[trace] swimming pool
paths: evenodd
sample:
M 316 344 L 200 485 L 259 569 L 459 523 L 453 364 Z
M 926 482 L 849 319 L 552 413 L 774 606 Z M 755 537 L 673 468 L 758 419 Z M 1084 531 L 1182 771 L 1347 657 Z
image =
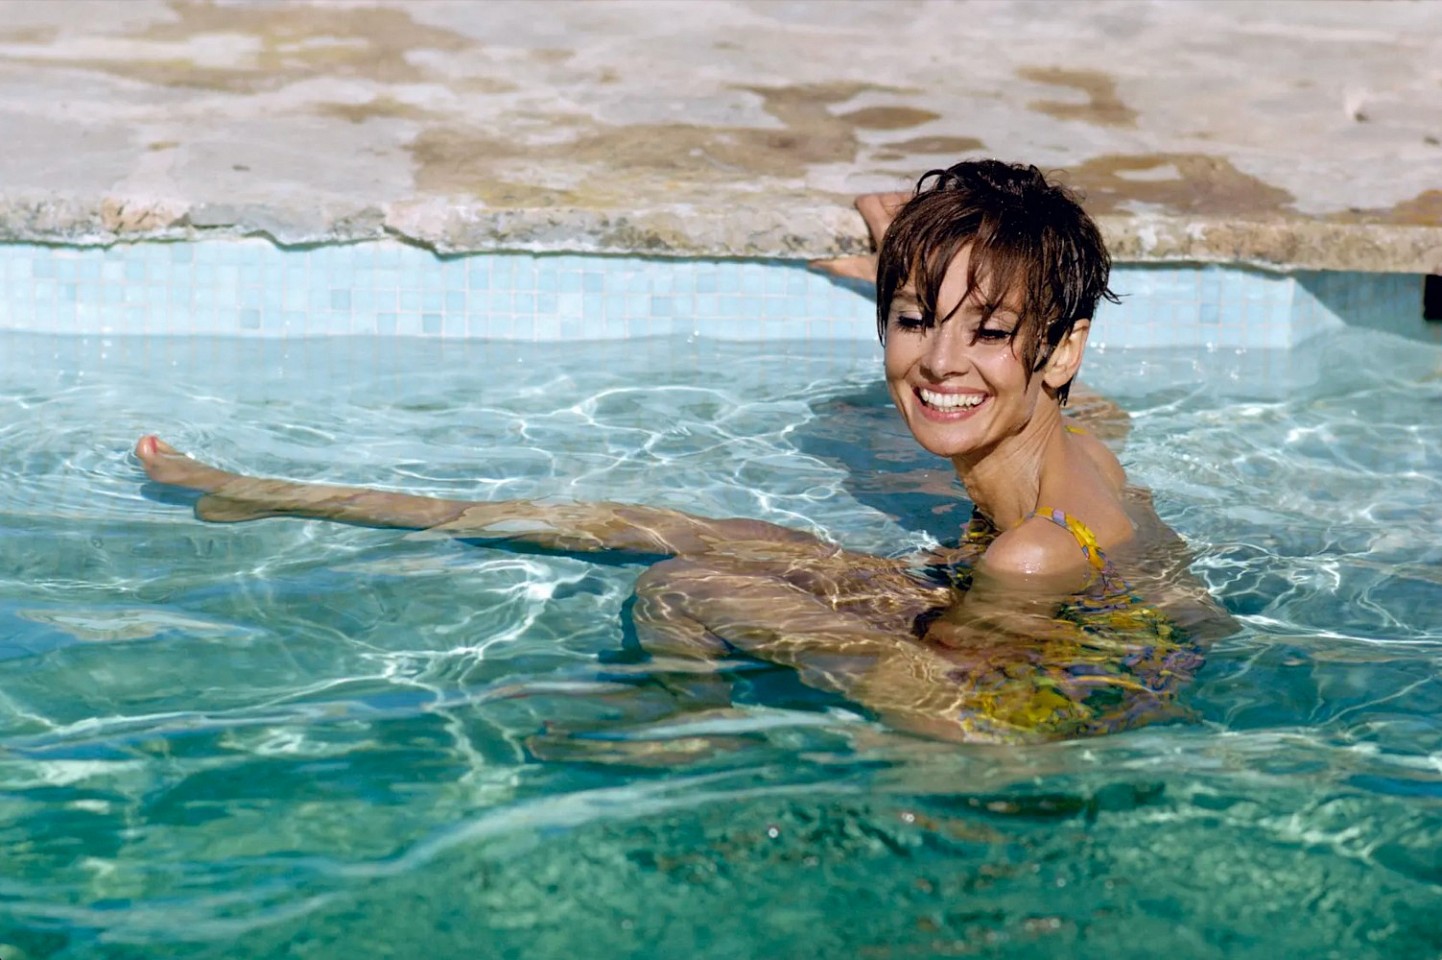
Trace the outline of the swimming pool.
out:
M 1094 351 L 1086 378 L 1134 413 L 1124 462 L 1198 554 L 1196 568 L 1244 628 L 1214 649 L 1188 700 L 1196 721 L 1026 749 L 937 745 L 886 732 L 843 701 L 802 688 L 784 669 L 738 669 L 731 713 L 688 713 L 651 674 L 624 627 L 625 598 L 641 568 L 296 521 L 203 526 L 165 491 L 143 488 L 127 444 L 149 429 L 235 469 L 481 498 L 548 496 L 633 500 L 812 527 L 856 548 L 892 552 L 953 534 L 964 515 L 943 472 L 902 435 L 878 385 L 878 350 L 861 339 L 726 341 L 683 334 L 587 343 L 365 336 L 324 339 L 3 334 L 0 545 L 0 957 L 808 956 L 1419 957 L 1442 951 L 1442 690 L 1442 575 L 1442 350 L 1373 331 L 1342 328 L 1287 350 L 1182 347 Z

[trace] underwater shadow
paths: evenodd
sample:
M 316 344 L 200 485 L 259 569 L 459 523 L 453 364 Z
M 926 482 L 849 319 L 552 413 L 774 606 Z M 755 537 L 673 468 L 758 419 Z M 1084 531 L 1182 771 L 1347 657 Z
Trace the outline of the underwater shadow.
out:
M 895 410 L 885 383 L 878 382 L 860 390 L 830 399 L 815 406 L 816 417 L 794 430 L 790 436 L 799 451 L 839 467 L 846 475 L 841 486 L 860 502 L 884 514 L 907 529 L 923 531 L 944 543 L 955 543 L 971 515 L 972 507 L 949 462 L 922 449 L 911 435 Z

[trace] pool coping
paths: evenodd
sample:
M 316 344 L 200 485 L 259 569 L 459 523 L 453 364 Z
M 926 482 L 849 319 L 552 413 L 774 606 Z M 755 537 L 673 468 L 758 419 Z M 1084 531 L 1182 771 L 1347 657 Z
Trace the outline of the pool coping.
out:
M 539 18 L 532 4 L 351 0 L 340 18 L 325 0 L 233 5 L 194 0 L 0 2 L 0 139 L 0 242 L 89 245 L 265 236 L 281 248 L 389 239 L 444 253 L 526 252 L 804 260 L 867 251 L 870 241 L 850 202 L 858 193 L 907 189 L 922 172 L 982 155 L 1031 163 L 1079 192 L 1102 225 L 1118 262 L 1236 264 L 1260 269 L 1442 274 L 1442 100 L 1436 96 L 1442 41 L 1424 6 L 1400 0 L 1312 0 L 1232 7 L 1203 1 L 1078 0 L 1041 9 L 1028 1 L 814 4 L 743 0 L 549 3 Z
M 871 244 L 852 209 L 828 197 L 798 198 L 738 217 L 733 210 L 700 210 L 684 206 L 640 206 L 629 212 L 571 207 L 493 209 L 466 203 L 429 200 L 335 209 L 254 205 L 233 207 L 108 197 L 96 203 L 56 196 L 19 199 L 0 197 L 0 242 L 87 246 L 160 241 L 199 241 L 238 237 L 263 237 L 284 248 L 396 239 L 444 255 L 502 252 L 602 254 L 667 257 L 809 259 L 869 252 Z M 1194 217 L 1109 215 L 1096 217 L 1116 262 L 1140 264 L 1196 263 L 1243 266 L 1278 272 L 1305 270 L 1423 274 L 1442 274 L 1442 227 L 1340 222 L 1317 218 L 1257 220 Z

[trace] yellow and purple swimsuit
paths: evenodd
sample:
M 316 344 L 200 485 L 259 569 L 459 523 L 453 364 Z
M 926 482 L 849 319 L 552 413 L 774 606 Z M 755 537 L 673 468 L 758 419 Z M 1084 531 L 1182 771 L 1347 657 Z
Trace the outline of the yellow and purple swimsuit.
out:
M 1040 509 L 1035 514 L 1064 528 L 1076 539 L 1093 573 L 1085 588 L 1060 603 L 1051 620 L 1056 628 L 1023 642 L 1007 642 L 952 673 L 951 679 L 968 688 L 963 722 L 998 739 L 1097 735 L 1187 714 L 1175 700 L 1202 663 L 1201 648 L 1160 611 L 1137 596 L 1108 559 L 1085 523 L 1058 510 Z M 967 565 L 928 568 L 923 574 L 931 582 L 946 583 L 962 591 L 970 587 L 971 573 Z M 994 523 L 975 511 L 963 541 L 983 548 L 999 535 Z

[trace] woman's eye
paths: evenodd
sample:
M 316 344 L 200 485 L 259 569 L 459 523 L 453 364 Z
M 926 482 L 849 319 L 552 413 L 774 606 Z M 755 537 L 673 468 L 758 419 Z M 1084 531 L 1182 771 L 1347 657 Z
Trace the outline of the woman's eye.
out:
M 918 314 L 896 314 L 894 320 L 898 328 L 904 330 L 918 330 L 926 327 L 926 321 L 924 317 Z
M 993 327 L 982 327 L 977 333 L 977 339 L 984 342 L 990 342 L 994 343 L 1010 340 L 1013 334 L 1013 330 Z

